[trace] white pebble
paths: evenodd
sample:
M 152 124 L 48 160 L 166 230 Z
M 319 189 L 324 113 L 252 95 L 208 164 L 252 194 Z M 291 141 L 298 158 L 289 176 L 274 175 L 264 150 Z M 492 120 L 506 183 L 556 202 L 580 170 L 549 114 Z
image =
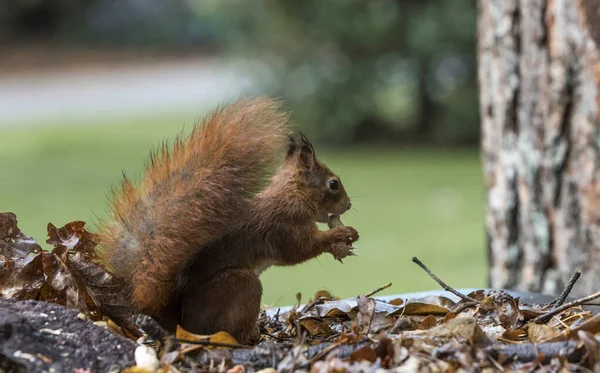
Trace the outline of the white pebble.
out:
M 158 369 L 160 365 L 155 351 L 153 348 L 147 346 L 141 345 L 136 348 L 135 353 L 135 359 L 137 367 L 144 369 L 151 370 L 149 371 L 154 371 Z

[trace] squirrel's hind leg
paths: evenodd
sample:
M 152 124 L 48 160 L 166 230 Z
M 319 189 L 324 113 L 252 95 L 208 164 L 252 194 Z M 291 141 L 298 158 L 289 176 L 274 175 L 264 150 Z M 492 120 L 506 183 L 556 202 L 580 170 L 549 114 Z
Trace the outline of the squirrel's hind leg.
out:
M 261 282 L 252 269 L 228 269 L 207 280 L 194 281 L 193 275 L 181 295 L 181 324 L 184 329 L 193 333 L 202 334 L 211 334 L 221 331 L 225 331 L 232 335 L 241 344 L 257 343 L 260 336 L 256 324 L 259 315 L 262 292 Z

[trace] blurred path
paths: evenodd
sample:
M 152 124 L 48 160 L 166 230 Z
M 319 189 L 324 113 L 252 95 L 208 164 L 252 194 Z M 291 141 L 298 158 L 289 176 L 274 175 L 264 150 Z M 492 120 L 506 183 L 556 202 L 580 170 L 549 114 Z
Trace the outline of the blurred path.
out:
M 252 87 L 249 76 L 243 67 L 216 60 L 197 60 L 168 61 L 157 64 L 111 66 L 104 68 L 74 68 L 35 72 L 0 72 L 0 127 L 28 125 L 41 125 L 67 119 L 74 120 L 97 116 L 111 118 L 116 116 L 134 114 L 151 115 L 162 111 L 191 110 L 198 107 L 205 108 L 238 96 Z

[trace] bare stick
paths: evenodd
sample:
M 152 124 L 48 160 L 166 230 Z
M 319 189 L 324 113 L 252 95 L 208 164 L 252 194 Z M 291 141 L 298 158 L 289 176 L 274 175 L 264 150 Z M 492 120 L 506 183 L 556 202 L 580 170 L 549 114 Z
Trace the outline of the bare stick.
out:
M 450 292 L 454 294 L 462 299 L 479 304 L 479 301 L 473 298 L 463 294 L 451 287 L 446 284 L 429 270 L 417 257 L 412 257 L 412 261 L 418 265 L 432 278 L 445 290 Z
M 294 369 L 296 365 L 296 362 L 298 358 L 301 353 L 301 347 L 304 343 L 306 338 L 306 332 L 303 332 L 301 337 L 299 347 L 300 347 L 297 352 L 298 353 L 294 353 L 294 350 L 292 349 L 293 358 L 292 362 L 292 366 L 290 370 L 290 372 L 294 372 L 295 371 Z
M 365 293 L 365 297 L 370 297 L 381 291 L 386 289 L 392 286 L 392 282 L 390 282 L 386 284 L 366 294 Z
M 564 303 L 568 295 L 579 278 L 581 274 L 582 273 L 578 270 L 574 272 L 565 288 L 558 298 L 554 301 L 553 309 L 555 309 L 560 306 Z
M 543 314 L 533 319 L 532 321 L 539 324 L 544 323 L 548 321 L 553 317 L 558 314 L 568 309 L 573 307 L 582 305 L 590 301 L 600 297 L 600 291 L 593 294 L 576 300 L 571 302 L 566 303 Z
M 335 349 L 341 346 L 342 344 L 338 342 L 336 342 L 323 349 L 322 351 L 311 358 L 310 363 L 311 364 L 312 364 L 322 358 L 330 352 Z
M 219 342 L 214 342 L 207 340 L 199 340 L 197 341 L 181 339 L 176 339 L 177 342 L 182 343 L 197 345 L 209 346 L 220 347 L 225 347 L 237 349 L 238 348 L 246 348 L 249 347 L 244 345 L 238 344 L 234 344 Z
M 329 300 L 329 298 L 325 297 L 318 297 L 310 303 L 305 306 L 300 312 L 301 313 L 305 313 L 309 311 L 317 305 L 323 304 L 326 300 Z
M 563 342 L 555 342 L 536 344 L 520 344 L 494 345 L 487 348 L 486 349 L 492 357 L 496 358 L 500 355 L 509 356 L 516 361 L 523 362 L 530 362 L 541 358 L 540 362 L 549 362 L 552 358 L 561 356 L 575 358 L 574 354 L 576 354 L 578 342 L 576 341 L 565 341 Z
M 467 308 L 476 306 L 480 303 L 476 302 L 464 302 L 466 303 L 458 304 L 458 307 L 455 309 L 451 309 L 451 312 L 458 314 Z

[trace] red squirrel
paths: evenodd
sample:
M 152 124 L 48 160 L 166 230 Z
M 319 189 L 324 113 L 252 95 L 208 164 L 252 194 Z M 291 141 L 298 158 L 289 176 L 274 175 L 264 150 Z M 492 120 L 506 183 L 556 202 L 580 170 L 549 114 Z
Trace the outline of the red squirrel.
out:
M 153 153 L 140 182 L 136 184 L 125 178 L 120 189 L 114 192 L 110 203 L 111 219 L 100 225 L 98 253 L 100 260 L 112 273 L 124 278 L 131 291 L 131 303 L 135 310 L 156 319 L 170 332 L 179 324 L 190 332 L 205 334 L 227 331 L 241 343 L 255 343 L 259 336 L 256 323 L 259 314 L 262 289 L 258 274 L 271 265 L 296 265 L 327 252 L 340 259 L 352 254 L 352 243 L 360 237 L 354 228 L 342 226 L 323 231 L 318 229 L 316 222 L 327 223 L 331 216 L 344 214 L 351 206 L 351 202 L 339 178 L 324 164 L 317 160 L 313 146 L 303 135 L 298 139 L 293 138 L 288 116 L 275 100 L 261 97 L 241 100 L 216 110 L 200 122 L 186 139 L 177 139 L 170 152 L 164 145 L 160 152 Z

